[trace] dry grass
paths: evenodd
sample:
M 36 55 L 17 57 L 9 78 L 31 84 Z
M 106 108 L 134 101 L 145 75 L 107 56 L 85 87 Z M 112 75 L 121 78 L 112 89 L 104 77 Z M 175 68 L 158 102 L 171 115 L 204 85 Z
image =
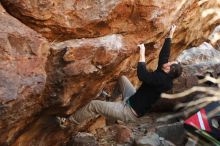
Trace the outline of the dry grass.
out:
M 192 88 L 180 93 L 174 94 L 166 94 L 164 93 L 161 95 L 163 99 L 164 98 L 171 99 L 184 98 L 184 97 L 189 95 L 195 93 L 195 92 L 202 93 L 204 97 L 202 97 L 186 103 L 181 103 L 177 105 L 176 104 L 175 110 L 182 109 L 174 114 L 163 117 L 158 118 L 157 120 L 161 122 L 169 120 L 175 118 L 183 117 L 187 117 L 201 108 L 202 108 L 213 102 L 218 101 L 220 101 L 220 78 L 216 79 L 211 77 L 212 76 L 207 75 L 204 79 L 198 81 L 200 86 L 198 86 L 192 87 Z M 206 87 L 202 86 L 203 84 L 204 83 L 208 81 L 211 82 L 217 86 L 213 87 Z M 215 110 L 210 114 L 214 114 L 220 111 L 220 108 L 219 108 Z

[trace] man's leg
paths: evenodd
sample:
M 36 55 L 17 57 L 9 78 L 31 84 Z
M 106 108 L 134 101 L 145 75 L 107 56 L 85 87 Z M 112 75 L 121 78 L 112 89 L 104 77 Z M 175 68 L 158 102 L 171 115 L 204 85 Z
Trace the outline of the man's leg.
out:
M 111 118 L 116 120 L 120 120 L 125 122 L 134 121 L 136 120 L 136 118 L 131 111 L 131 109 L 126 105 L 125 105 L 121 102 L 109 102 L 97 100 L 92 100 L 92 101 L 83 107 L 75 113 L 69 117 L 69 120 L 75 122 L 76 120 L 79 124 L 80 123 L 86 120 L 93 118 L 98 115 L 102 115 L 106 117 L 107 118 Z
M 136 90 L 133 85 L 126 76 L 121 76 L 120 79 L 120 83 L 119 81 L 120 87 L 120 89 L 122 93 L 122 96 L 125 102 L 129 97 L 131 97 L 136 91 Z
M 97 115 L 102 115 L 106 117 L 107 118 L 112 118 L 118 120 L 120 120 L 126 122 L 130 121 L 134 121 L 137 119 L 134 115 L 131 110 L 129 106 L 124 104 L 125 101 L 136 92 L 136 90 L 126 76 L 121 76 L 119 79 L 113 92 L 114 96 L 113 94 L 114 97 L 120 95 L 122 92 L 122 97 L 124 102 L 110 102 L 103 101 L 97 100 L 93 100 L 89 103 L 83 107 L 75 113 L 69 117 L 69 120 L 75 123 L 80 123 L 85 120 L 87 120 L 91 118 L 93 118 Z
M 132 84 L 126 76 L 121 76 L 119 79 L 113 92 L 113 96 L 117 96 L 121 94 L 122 94 L 123 101 L 125 101 L 130 97 L 136 92 L 136 90 Z

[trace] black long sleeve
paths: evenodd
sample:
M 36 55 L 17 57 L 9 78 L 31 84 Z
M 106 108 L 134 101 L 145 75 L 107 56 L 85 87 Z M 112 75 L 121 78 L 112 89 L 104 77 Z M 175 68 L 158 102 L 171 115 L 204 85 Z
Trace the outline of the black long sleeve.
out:
M 171 42 L 171 38 L 166 38 L 162 48 L 160 52 L 159 57 L 158 65 L 157 69 L 161 69 L 163 64 L 167 63 L 169 59 L 170 54 Z
M 137 75 L 139 79 L 139 80 L 143 82 L 134 95 L 132 95 L 129 99 L 130 106 L 133 108 L 138 115 L 140 117 L 144 115 L 159 98 L 161 93 L 166 91 L 172 88 L 173 85 L 171 77 L 161 69 L 163 64 L 167 63 L 170 55 L 171 40 L 170 38 L 166 38 L 163 46 L 159 56 L 158 68 L 154 72 L 150 72 L 147 70 L 145 62 L 138 62 L 137 71 Z
M 145 84 L 154 85 L 160 85 L 164 83 L 164 78 L 162 74 L 157 72 L 150 72 L 146 69 L 145 62 L 138 62 L 137 73 L 137 75 L 140 81 L 144 82 Z
M 149 72 L 146 67 L 145 64 L 145 62 L 139 62 L 137 68 L 137 75 L 140 81 L 141 79 L 142 83 L 141 85 L 136 92 L 136 93 L 129 98 L 129 103 L 130 105 L 135 111 L 138 115 L 139 117 L 144 115 L 159 98 L 161 93 L 166 91 L 172 88 L 172 78 L 166 73 L 161 70 L 157 70 L 153 72 Z

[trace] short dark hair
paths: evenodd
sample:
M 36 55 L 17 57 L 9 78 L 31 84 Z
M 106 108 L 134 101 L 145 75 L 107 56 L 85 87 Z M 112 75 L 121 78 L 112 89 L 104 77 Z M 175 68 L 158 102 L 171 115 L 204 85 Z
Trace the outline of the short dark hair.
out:
M 175 63 L 171 65 L 170 68 L 170 72 L 169 73 L 173 79 L 177 78 L 178 77 L 182 74 L 182 67 L 180 63 Z

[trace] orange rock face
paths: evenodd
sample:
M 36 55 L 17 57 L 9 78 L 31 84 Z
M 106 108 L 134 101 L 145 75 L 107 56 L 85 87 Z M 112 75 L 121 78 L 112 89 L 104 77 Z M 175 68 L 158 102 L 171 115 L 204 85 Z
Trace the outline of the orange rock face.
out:
M 189 1 L 185 0 L 162 0 L 158 1 L 148 0 L 142 1 L 144 0 L 103 0 L 105 1 L 98 0 L 94 1 L 86 0 L 82 1 L 76 0 L 66 0 L 62 1 L 58 0 L 47 0 L 34 2 L 31 0 L 2 0 L 2 3 L 12 15 L 16 17 L 26 24 L 42 34 L 46 37 L 52 40 L 64 40 L 72 38 L 80 38 L 97 37 L 110 34 L 133 34 L 145 41 L 154 38 L 156 39 L 166 33 L 170 24 L 174 23 L 181 27 L 177 28 L 182 37 L 178 37 L 178 39 L 185 37 L 183 44 L 187 43 L 189 44 L 194 40 L 200 39 L 202 34 L 204 36 L 210 28 L 210 25 L 214 25 L 218 18 L 217 13 L 213 10 L 218 7 L 218 1 L 216 0 L 209 1 L 205 0 L 201 1 L 193 0 Z
M 139 84 L 136 75 L 136 65 L 138 60 L 137 45 L 142 42 L 146 42 L 147 52 L 147 62 L 150 69 L 154 69 L 157 64 L 157 59 L 161 46 L 171 24 L 177 24 L 177 30 L 174 35 L 171 56 L 171 60 L 176 58 L 180 52 L 190 46 L 198 45 L 207 38 L 214 27 L 220 22 L 218 10 L 220 4 L 218 0 L 116 0 L 45 0 L 1 0 L 1 3 L 9 14 L 20 20 L 21 22 L 8 15 L 2 7 L 0 7 L 0 50 L 1 48 L 0 95 L 1 108 L 0 115 L 0 145 L 19 145 L 23 146 L 30 145 L 63 145 L 67 142 L 73 131 L 69 130 L 61 130 L 56 124 L 54 116 L 59 115 L 69 115 L 93 99 L 98 98 L 98 94 L 103 88 L 110 92 L 117 78 L 121 75 L 127 75 L 135 85 Z M 47 58 L 48 48 L 48 44 L 45 38 L 51 42 L 51 52 Z
M 41 96 L 45 87 L 46 79 L 45 65 L 49 48 L 48 43 L 45 38 L 35 32 L 17 20 L 6 13 L 4 9 L 0 5 L 0 48 L 1 52 L 0 59 L 0 122 L 0 145 L 4 145 L 11 144 L 11 142 L 15 140 L 28 124 L 33 121 L 35 114 L 41 110 Z

